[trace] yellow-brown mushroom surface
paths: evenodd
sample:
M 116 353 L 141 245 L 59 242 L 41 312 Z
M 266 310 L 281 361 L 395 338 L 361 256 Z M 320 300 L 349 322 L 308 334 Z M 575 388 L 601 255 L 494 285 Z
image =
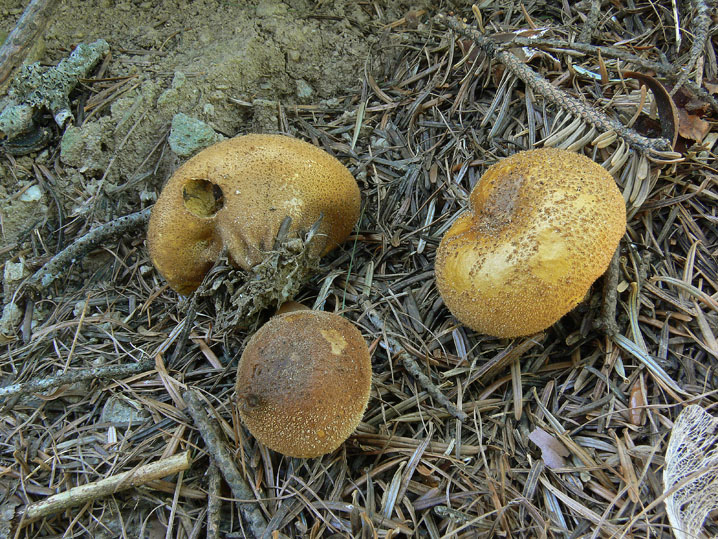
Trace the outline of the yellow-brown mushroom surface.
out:
M 350 322 L 341 316 L 320 311 L 298 310 L 274 316 L 251 337 L 240 359 L 236 387 L 239 414 L 243 422 L 255 438 L 273 450 L 288 456 L 306 458 L 315 457 L 331 452 L 340 446 L 357 427 L 367 406 L 371 384 L 371 362 L 368 348 L 359 330 Z
M 346 167 L 326 152 L 304 141 L 283 135 L 250 134 L 233 138 L 206 148 L 188 161 L 175 172 L 162 191 L 152 212 L 148 232 L 148 245 L 152 262 L 174 290 L 186 295 L 196 289 L 225 246 L 235 266 L 248 270 L 263 260 L 263 253 L 271 249 L 284 218 L 291 217 L 289 237 L 308 230 L 321 216 L 322 220 L 313 244 L 317 256 L 327 252 L 346 239 L 357 221 L 360 207 L 360 194 L 356 181 Z
M 602 167 L 585 156 L 559 149 L 546 148 L 517 153 L 500 161 L 488 169 L 471 192 L 468 211 L 459 216 L 443 238 L 437 251 L 435 267 L 437 286 L 446 306 L 460 322 L 479 332 L 498 337 L 513 337 L 533 334 L 552 325 L 581 301 L 594 281 L 606 270 L 626 227 L 625 202 L 611 175 Z

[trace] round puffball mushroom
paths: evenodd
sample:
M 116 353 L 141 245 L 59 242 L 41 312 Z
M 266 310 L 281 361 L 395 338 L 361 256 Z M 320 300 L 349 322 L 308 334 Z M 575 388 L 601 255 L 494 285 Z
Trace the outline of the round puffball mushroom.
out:
M 295 138 L 279 135 L 250 134 L 223 141 L 203 150 L 178 169 L 164 187 L 152 212 L 148 230 L 148 244 L 151 260 L 173 289 L 182 294 L 189 294 L 197 288 L 224 248 L 235 265 L 248 271 L 264 260 L 265 253 L 272 249 L 281 225 L 287 216 L 291 218 L 289 238 L 309 229 L 321 216 L 322 220 L 311 246 L 318 258 L 345 240 L 358 220 L 360 208 L 359 188 L 351 173 L 335 158 L 317 147 Z
M 624 200 L 611 175 L 602 167 L 583 155 L 559 149 L 545 148 L 518 153 L 500 161 L 485 172 L 470 194 L 468 211 L 459 216 L 443 238 L 437 250 L 435 267 L 437 287 L 447 307 L 459 321 L 478 332 L 498 337 L 514 337 L 532 334 L 551 326 L 583 299 L 594 281 L 605 272 L 626 228 L 626 216 Z
M 371 383 L 371 362 L 367 345 L 358 329 L 343 317 L 325 312 L 309 310 L 297 310 L 274 316 L 251 337 L 241 357 L 238 369 L 236 390 L 240 417 L 253 436 L 271 449 L 288 456 L 306 458 L 321 456 L 338 448 L 357 427 L 367 406 Z

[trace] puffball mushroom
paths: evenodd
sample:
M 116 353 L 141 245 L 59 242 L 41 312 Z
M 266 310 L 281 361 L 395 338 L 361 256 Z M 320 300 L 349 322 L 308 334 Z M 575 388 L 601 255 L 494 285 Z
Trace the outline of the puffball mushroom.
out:
M 559 149 L 545 148 L 517 153 L 500 161 L 485 172 L 470 194 L 468 211 L 460 215 L 442 239 L 436 254 L 435 268 L 437 287 L 447 307 L 459 321 L 478 332 L 498 337 L 513 337 L 533 334 L 552 325 L 581 301 L 594 281 L 605 272 L 626 228 L 626 216 L 624 200 L 611 175 L 602 167 L 585 156 Z
M 358 220 L 360 205 L 359 187 L 351 174 L 335 157 L 304 141 L 283 135 L 251 134 L 226 140 L 209 147 L 197 154 L 177 170 L 164 187 L 152 212 L 148 232 L 148 245 L 152 262 L 174 290 L 182 294 L 189 294 L 197 288 L 224 248 L 235 266 L 248 270 L 262 262 L 265 252 L 272 249 L 283 219 L 290 216 L 289 238 L 307 230 L 322 216 L 313 246 L 317 257 L 328 252 L 346 239 Z
M 273 450 L 288 456 L 305 458 L 316 457 L 333 451 L 343 443 L 359 424 L 368 403 L 371 381 L 371 363 L 368 348 L 359 330 L 345 318 L 331 313 L 309 310 L 297 310 L 274 316 L 250 338 L 239 362 L 236 390 L 240 417 L 255 438 Z

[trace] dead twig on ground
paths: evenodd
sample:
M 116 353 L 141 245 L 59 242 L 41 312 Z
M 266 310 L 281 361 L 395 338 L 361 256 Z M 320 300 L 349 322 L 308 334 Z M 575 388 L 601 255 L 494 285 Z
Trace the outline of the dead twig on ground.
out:
M 589 12 L 578 39 L 580 42 L 589 43 L 593 35 L 597 29 L 600 18 L 601 10 L 601 0 L 592 0 Z
M 207 447 L 206 448 L 214 463 L 220 470 L 238 501 L 240 510 L 253 534 L 258 538 L 263 536 L 267 527 L 267 523 L 256 503 L 252 502 L 255 498 L 254 494 L 241 475 L 218 427 L 205 410 L 205 406 L 195 390 L 189 390 L 183 393 L 183 398 L 187 406 L 187 411 L 192 417 L 199 432 Z
M 685 71 L 677 69 L 672 65 L 666 62 L 660 62 L 641 57 L 627 50 L 611 46 L 590 44 L 577 41 L 571 42 L 565 40 L 549 38 L 514 36 L 510 42 L 500 44 L 502 48 L 521 46 L 553 50 L 562 50 L 568 52 L 574 51 L 598 56 L 599 54 L 604 58 L 612 58 L 619 59 L 648 71 L 653 71 L 671 81 L 678 81 L 682 77 L 681 86 L 685 87 L 691 94 L 709 103 L 713 110 L 718 112 L 718 100 L 703 87 L 687 77 L 683 77 Z M 680 87 L 677 82 L 673 85 L 676 89 Z
M 212 462 L 209 467 L 208 472 L 209 478 L 207 508 L 207 539 L 220 539 L 221 535 L 220 529 L 221 519 L 221 510 L 222 502 L 220 492 L 221 482 L 221 478 L 219 470 L 216 465 Z
M 673 96 L 688 79 L 699 58 L 703 51 L 709 36 L 710 25 L 711 19 L 710 14 L 710 10 L 705 0 L 693 0 L 692 2 L 695 12 L 693 18 L 693 40 L 686 65 L 680 68 L 680 66 L 674 66 L 675 70 L 680 71 L 679 77 L 674 87 L 670 92 Z
M 0 399 L 43 391 L 64 385 L 90 380 L 106 378 L 121 378 L 150 370 L 154 367 L 154 360 L 148 359 L 137 363 L 128 365 L 113 365 L 88 369 L 81 372 L 73 371 L 47 378 L 31 380 L 29 381 L 10 385 L 0 388 Z
M 68 266 L 85 256 L 89 252 L 101 245 L 105 245 L 134 229 L 147 224 L 152 208 L 147 208 L 138 212 L 118 218 L 97 227 L 75 241 L 59 253 L 54 256 L 30 277 L 24 283 L 22 288 L 27 288 L 37 293 L 55 281 Z
M 464 422 L 468 417 L 466 413 L 461 410 L 444 395 L 428 376 L 424 374 L 408 352 L 405 347 L 400 344 L 398 340 L 385 332 L 385 336 L 392 351 L 401 362 L 407 370 L 427 392 L 453 416 Z M 367 315 L 375 326 L 379 328 L 385 328 L 386 324 L 376 311 L 366 301 L 363 306 Z
M 469 38 L 485 52 L 489 57 L 494 58 L 504 64 L 506 68 L 535 92 L 551 103 L 579 117 L 588 124 L 604 132 L 613 131 L 635 149 L 647 155 L 650 159 L 665 162 L 681 159 L 681 155 L 671 151 L 670 141 L 662 138 L 652 139 L 643 136 L 614 119 L 607 116 L 589 105 L 577 99 L 550 83 L 534 71 L 511 52 L 500 49 L 493 40 L 454 17 L 442 14 L 438 14 L 436 20 L 465 37 Z
M 124 472 L 87 484 L 74 487 L 66 491 L 31 504 L 19 510 L 19 519 L 18 526 L 21 527 L 39 519 L 105 496 L 108 496 L 133 487 L 144 485 L 158 479 L 189 469 L 191 465 L 190 451 L 185 452 L 144 465 L 130 471 Z
M 616 335 L 619 331 L 616 319 L 616 309 L 618 297 L 617 287 L 618 287 L 620 268 L 619 269 L 620 251 L 620 247 L 615 253 L 604 276 L 603 295 L 603 299 L 599 316 L 594 320 L 594 328 L 604 332 L 610 336 Z
M 0 88 L 10 76 L 15 68 L 22 63 L 30 48 L 35 42 L 46 26 L 53 12 L 61 0 L 32 0 L 27 7 L 18 21 L 14 29 L 9 35 L 0 49 Z

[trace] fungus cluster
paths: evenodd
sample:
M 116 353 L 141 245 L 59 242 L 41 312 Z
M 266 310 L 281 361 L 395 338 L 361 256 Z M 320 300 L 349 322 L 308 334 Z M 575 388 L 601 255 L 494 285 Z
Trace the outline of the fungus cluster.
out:
M 626 227 L 624 201 L 610 174 L 587 157 L 563 150 L 544 149 L 518 153 L 488 168 L 470 195 L 470 208 L 455 221 L 440 243 L 436 257 L 436 284 L 448 308 L 461 322 L 479 332 L 500 337 L 528 335 L 549 327 L 581 301 L 592 284 L 606 269 Z M 235 265 L 248 270 L 262 263 L 290 216 L 289 233 L 297 235 L 319 222 L 320 242 L 308 244 L 317 258 L 345 239 L 358 219 L 360 195 L 355 179 L 335 158 L 302 141 L 278 135 L 247 135 L 216 144 L 191 159 L 172 176 L 152 212 L 148 236 L 151 259 L 173 288 L 184 295 L 196 289 L 223 249 Z M 273 450 L 292 457 L 316 457 L 335 450 L 355 430 L 367 406 L 371 383 L 371 363 L 368 348 L 359 330 L 347 320 L 331 313 L 312 311 L 292 302 L 288 303 L 250 338 L 238 364 L 236 390 L 239 415 L 253 436 Z
M 296 238 L 313 228 L 315 238 L 304 246 L 309 256 L 317 259 L 346 239 L 359 218 L 360 192 L 352 175 L 338 160 L 311 144 L 286 136 L 253 134 L 226 140 L 205 149 L 179 168 L 164 188 L 152 212 L 148 232 L 150 259 L 172 288 L 182 295 L 194 292 L 223 251 L 232 263 L 243 270 L 255 271 L 247 286 L 250 291 L 265 275 L 266 268 L 275 268 L 270 257 L 282 238 Z M 308 310 L 290 301 L 281 313 L 272 318 L 252 336 L 240 360 L 237 376 L 238 407 L 242 420 L 256 438 L 278 452 L 294 457 L 315 457 L 336 449 L 358 425 L 368 402 L 371 380 L 371 363 L 367 346 L 359 330 L 341 316 Z M 287 275 L 277 272 L 266 288 L 275 287 L 280 303 L 291 296 Z M 297 255 L 288 266 L 296 266 L 306 260 Z M 256 304 L 260 295 L 246 294 Z M 292 274 L 305 275 L 303 271 L 291 269 Z M 297 252 L 293 245 L 287 253 Z
M 446 306 L 460 322 L 479 332 L 498 337 L 514 337 L 533 334 L 552 325 L 582 300 L 595 280 L 606 270 L 626 227 L 625 202 L 612 177 L 604 168 L 582 155 L 563 150 L 546 148 L 518 153 L 502 160 L 488 169 L 471 192 L 468 211 L 459 216 L 443 238 L 437 251 L 435 267 L 437 286 Z
M 270 448 L 287 456 L 307 458 L 320 456 L 334 450 L 345 441 L 358 425 L 367 405 L 371 382 L 371 363 L 368 348 L 359 330 L 351 323 L 340 316 L 326 312 L 307 310 L 296 310 L 274 316 L 251 337 L 241 357 L 238 369 L 236 390 L 240 417 L 255 438 Z
M 231 261 L 240 268 L 250 270 L 262 262 L 267 252 L 272 249 L 281 225 L 287 217 L 291 218 L 288 237 L 296 236 L 308 230 L 321 218 L 311 249 L 317 258 L 334 248 L 348 236 L 358 219 L 360 207 L 359 189 L 353 176 L 337 159 L 313 145 L 288 136 L 251 134 L 230 139 L 211 146 L 196 155 L 179 168 L 164 187 L 152 212 L 148 232 L 148 246 L 152 262 L 174 290 L 181 294 L 189 294 L 197 288 L 222 251 L 226 249 Z

